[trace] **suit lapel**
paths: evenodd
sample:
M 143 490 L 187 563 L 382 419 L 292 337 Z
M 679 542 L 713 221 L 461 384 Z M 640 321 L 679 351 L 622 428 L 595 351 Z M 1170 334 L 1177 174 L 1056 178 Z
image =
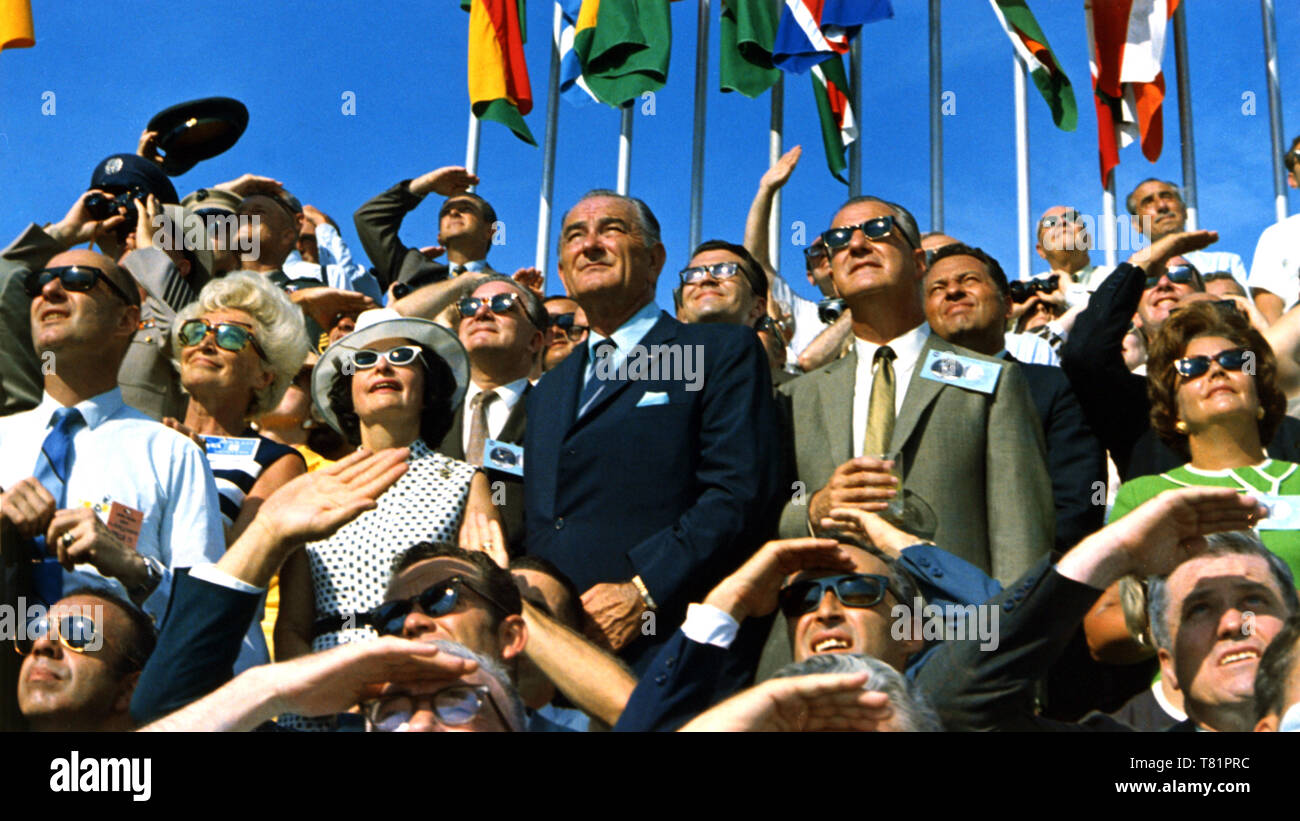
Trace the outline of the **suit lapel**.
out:
M 927 357 L 931 349 L 956 350 L 932 331 L 928 337 L 914 368 L 904 399 L 900 413 L 896 420 L 891 441 L 891 450 L 901 451 L 914 431 L 921 417 L 929 406 L 938 396 L 945 386 L 937 381 L 923 378 L 921 374 Z
M 526 410 L 526 402 L 528 393 L 531 389 L 532 385 L 526 385 L 523 391 L 513 407 L 497 439 L 503 442 L 514 444 L 521 443 L 525 432 Z
M 819 385 L 820 401 L 824 427 L 827 433 L 829 451 L 835 464 L 839 464 L 853 457 L 853 401 L 856 382 L 857 364 L 856 348 L 851 348 L 849 353 L 828 367 Z
M 619 396 L 629 388 L 633 380 L 620 380 L 612 383 L 594 399 L 589 409 L 580 418 L 576 419 L 567 436 L 573 436 L 577 431 L 599 415 Z M 676 321 L 661 311 L 659 319 L 636 345 L 642 348 L 648 348 L 652 345 L 667 343 L 676 337 Z M 578 380 L 581 385 L 581 377 L 585 372 L 586 363 L 584 358 L 584 369 Z

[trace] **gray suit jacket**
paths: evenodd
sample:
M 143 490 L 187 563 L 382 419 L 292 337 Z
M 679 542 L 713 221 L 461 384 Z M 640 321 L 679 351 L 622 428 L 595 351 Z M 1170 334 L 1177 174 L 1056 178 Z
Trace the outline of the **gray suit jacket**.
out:
M 922 364 L 932 348 L 994 363 L 1000 361 L 950 344 L 931 332 L 909 384 L 894 428 L 891 449 L 902 451 L 906 530 L 931 539 L 1006 584 L 1019 577 L 1052 548 L 1054 524 L 1052 485 L 1046 466 L 1043 434 L 1020 368 L 1005 361 L 994 393 L 985 394 L 921 377 Z M 808 501 L 813 493 L 825 486 L 836 467 L 854 456 L 852 418 L 857 362 L 856 352 L 781 387 L 787 427 L 787 449 L 797 478 L 806 492 L 794 496 L 781 513 L 780 536 L 790 538 L 808 535 Z
M 171 329 L 177 313 L 197 297 L 193 284 L 187 281 L 164 252 L 157 248 L 145 248 L 127 254 L 120 263 L 148 293 L 141 307 L 141 326 L 135 335 L 119 369 L 118 378 L 125 403 L 159 420 L 166 416 L 183 420 L 189 399 L 181 386 L 179 373 L 171 355 Z

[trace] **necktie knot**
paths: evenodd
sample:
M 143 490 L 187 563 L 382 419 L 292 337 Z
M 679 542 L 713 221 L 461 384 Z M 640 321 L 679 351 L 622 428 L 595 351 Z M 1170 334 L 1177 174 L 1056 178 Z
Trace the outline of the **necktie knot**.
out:
M 891 364 L 896 358 L 896 353 L 887 345 L 878 348 L 874 356 L 874 361 L 878 366 L 882 361 Z

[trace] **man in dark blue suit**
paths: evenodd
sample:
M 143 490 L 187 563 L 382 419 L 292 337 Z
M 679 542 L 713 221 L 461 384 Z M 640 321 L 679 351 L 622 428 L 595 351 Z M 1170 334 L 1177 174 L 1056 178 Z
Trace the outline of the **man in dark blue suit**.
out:
M 559 271 L 569 294 L 584 308 L 590 328 L 588 341 L 544 377 L 528 395 L 525 498 L 526 552 L 549 559 L 583 591 L 582 604 L 591 621 L 590 633 L 640 670 L 683 619 L 687 603 L 700 597 L 751 554 L 773 528 L 781 471 L 777 417 L 765 355 L 751 329 L 727 325 L 683 325 L 655 307 L 655 287 L 666 257 L 656 218 L 642 201 L 598 189 L 586 195 L 563 218 Z

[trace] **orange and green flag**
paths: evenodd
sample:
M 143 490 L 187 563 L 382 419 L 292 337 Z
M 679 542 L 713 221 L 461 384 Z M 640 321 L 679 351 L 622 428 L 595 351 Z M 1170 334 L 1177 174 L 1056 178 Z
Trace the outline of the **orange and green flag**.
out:
M 29 48 L 34 46 L 35 42 L 30 0 L 0 0 L 0 50 L 11 48 Z
M 523 49 L 523 0 L 471 0 L 469 11 L 468 78 L 469 94 L 473 113 L 481 120 L 492 120 L 507 126 L 522 140 L 536 146 L 536 142 L 523 117 L 532 110 L 532 98 Z

